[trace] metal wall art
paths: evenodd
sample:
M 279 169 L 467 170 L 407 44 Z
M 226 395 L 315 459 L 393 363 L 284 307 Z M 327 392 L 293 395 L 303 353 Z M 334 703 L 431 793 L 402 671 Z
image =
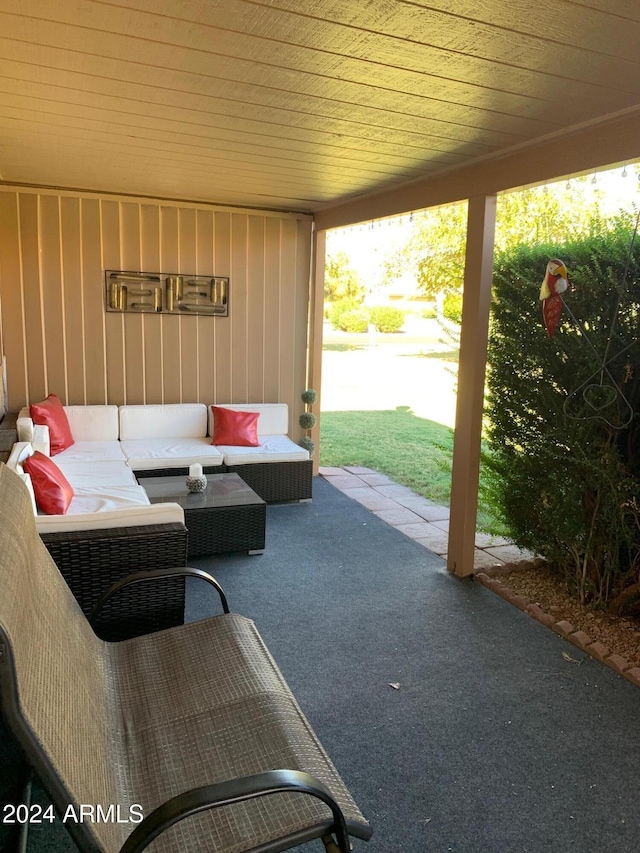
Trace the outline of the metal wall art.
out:
M 227 317 L 229 313 L 229 277 L 176 274 L 151 273 L 107 270 L 105 274 L 105 302 L 107 311 L 119 313 L 139 313 L 197 315 Z

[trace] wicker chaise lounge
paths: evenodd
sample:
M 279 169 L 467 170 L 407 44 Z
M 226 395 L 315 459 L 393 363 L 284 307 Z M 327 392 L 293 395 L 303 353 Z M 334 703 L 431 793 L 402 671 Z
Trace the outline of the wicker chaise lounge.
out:
M 50 796 L 80 850 L 95 853 L 136 853 L 146 848 L 157 853 L 276 853 L 320 837 L 329 851 L 349 851 L 349 835 L 368 840 L 371 831 L 309 725 L 250 619 L 229 613 L 222 593 L 223 615 L 117 643 L 105 643 L 95 635 L 38 536 L 27 492 L 17 475 L 0 464 L 0 710 Z

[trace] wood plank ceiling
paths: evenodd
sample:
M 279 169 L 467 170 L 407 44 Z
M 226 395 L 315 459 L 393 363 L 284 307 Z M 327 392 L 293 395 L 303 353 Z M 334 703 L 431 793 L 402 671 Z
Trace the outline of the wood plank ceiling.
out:
M 312 211 L 419 177 L 429 176 L 640 104 L 640 3 L 631 0 L 299 0 L 0 0 L 0 179 L 4 182 L 106 191 L 289 210 Z

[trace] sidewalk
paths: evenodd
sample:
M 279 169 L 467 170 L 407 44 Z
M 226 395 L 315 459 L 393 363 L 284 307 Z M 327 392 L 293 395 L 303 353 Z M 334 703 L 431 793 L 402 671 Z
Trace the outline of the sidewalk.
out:
M 439 505 L 417 494 L 407 487 L 397 483 L 387 476 L 368 468 L 359 466 L 329 467 L 320 466 L 319 474 L 346 495 L 359 502 L 381 519 L 421 545 L 446 560 L 448 546 L 449 508 Z M 482 533 L 476 533 L 474 565 L 476 570 L 532 559 L 534 555 L 518 548 L 507 539 Z

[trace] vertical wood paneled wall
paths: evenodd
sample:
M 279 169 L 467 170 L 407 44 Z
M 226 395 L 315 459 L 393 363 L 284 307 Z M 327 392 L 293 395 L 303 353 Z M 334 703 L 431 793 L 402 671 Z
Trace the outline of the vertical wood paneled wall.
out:
M 311 218 L 212 207 L 0 188 L 0 303 L 2 307 L 2 340 L 7 362 L 9 406 L 12 411 L 54 392 L 67 404 L 213 402 L 288 402 L 293 436 L 297 434 L 297 422 L 306 378 Z M 104 307 L 104 269 L 140 270 L 230 276 L 230 313 L 228 318 L 106 314 Z

